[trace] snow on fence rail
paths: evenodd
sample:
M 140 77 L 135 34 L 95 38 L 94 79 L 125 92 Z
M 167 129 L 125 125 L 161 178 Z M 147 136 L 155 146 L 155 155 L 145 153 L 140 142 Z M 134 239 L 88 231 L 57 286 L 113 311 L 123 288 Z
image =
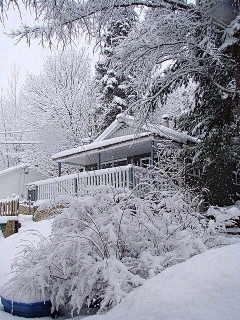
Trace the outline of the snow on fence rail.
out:
M 19 201 L 18 197 L 14 197 L 16 198 L 12 198 L 4 199 L 0 200 L 0 216 L 14 216 L 18 215 L 19 207 Z
M 34 182 L 33 185 L 36 186 L 36 199 L 37 201 L 53 199 L 60 195 L 67 195 L 79 197 L 80 196 L 84 196 L 91 193 L 91 190 L 97 186 L 102 185 L 110 185 L 114 187 L 126 189 L 131 189 L 135 187 L 139 182 L 139 178 L 135 173 L 142 169 L 133 165 L 129 165 L 125 166 L 122 166 L 98 170 L 78 173 L 39 181 Z

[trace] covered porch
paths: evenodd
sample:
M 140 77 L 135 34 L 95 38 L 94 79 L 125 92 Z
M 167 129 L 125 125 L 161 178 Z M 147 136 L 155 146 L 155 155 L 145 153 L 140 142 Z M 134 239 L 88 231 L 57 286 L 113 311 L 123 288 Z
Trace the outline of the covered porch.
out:
M 109 168 L 129 165 L 130 164 L 137 166 L 150 165 L 154 163 L 154 142 L 159 140 L 159 137 L 155 134 L 149 132 L 117 137 L 101 141 L 94 142 L 90 144 L 84 145 L 55 154 L 52 159 L 58 163 L 59 172 L 59 176 L 61 176 L 61 168 L 62 164 L 66 164 L 74 166 L 80 171 L 94 171 Z
M 34 182 L 33 186 L 35 189 L 35 201 L 39 201 L 50 200 L 62 195 L 67 195 L 75 197 L 82 197 L 90 194 L 95 187 L 101 185 L 109 185 L 115 188 L 121 188 L 124 190 L 137 188 L 140 178 L 144 171 L 143 166 L 153 164 L 154 160 L 154 144 L 157 140 L 157 136 L 152 133 L 148 132 L 137 135 L 131 135 L 123 136 L 96 142 L 58 153 L 52 156 L 54 161 L 58 162 L 59 172 L 59 177 Z M 70 175 L 61 175 L 61 163 L 74 166 L 78 172 Z
M 174 130 L 164 127 L 164 134 L 160 134 L 155 132 L 142 132 L 138 134 L 122 135 L 122 132 L 117 132 L 110 137 L 105 137 L 101 140 L 101 136 L 92 143 L 84 145 L 58 153 L 52 156 L 52 159 L 58 163 L 59 172 L 58 177 L 34 182 L 33 186 L 35 189 L 35 202 L 54 199 L 58 196 L 63 195 L 68 195 L 78 197 L 89 195 L 96 186 L 103 185 L 126 189 L 139 189 L 140 176 L 146 173 L 145 166 L 153 165 L 156 160 L 160 163 L 162 159 L 158 159 L 157 150 L 165 149 L 175 140 L 181 143 L 186 140 L 185 134 L 183 137 L 178 133 L 176 134 Z M 77 173 L 62 176 L 61 171 L 62 164 L 67 164 L 75 167 Z M 170 134 L 175 133 L 174 139 Z M 140 190 L 141 194 L 145 190 Z

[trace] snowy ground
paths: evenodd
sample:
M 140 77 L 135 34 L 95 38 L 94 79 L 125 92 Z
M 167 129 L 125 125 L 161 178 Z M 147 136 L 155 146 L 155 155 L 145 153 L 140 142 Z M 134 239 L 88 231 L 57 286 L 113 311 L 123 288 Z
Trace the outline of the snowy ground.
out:
M 0 266 L 0 288 L 11 276 L 11 263 L 17 253 L 19 253 L 22 249 L 22 245 L 28 242 L 32 242 L 37 243 L 42 239 L 36 234 L 41 233 L 43 237 L 48 237 L 50 233 L 51 221 L 46 221 L 38 222 L 38 223 L 27 221 L 21 221 L 23 227 L 20 229 L 18 234 L 15 234 L 5 239 L 4 239 L 0 233 L 0 257 L 1 261 Z M 3 311 L 3 307 L 0 303 L 0 320 L 4 320 L 23 319 L 23 318 L 10 315 Z M 49 317 L 40 318 L 43 320 L 49 319 Z
M 141 287 L 129 294 L 119 305 L 112 309 L 109 313 L 102 316 L 97 316 L 89 317 L 88 320 L 240 320 L 240 306 L 239 302 L 240 292 L 240 243 L 217 249 L 213 249 L 192 258 L 180 264 L 171 267 L 149 280 Z
M 1 288 L 11 277 L 11 264 L 14 258 L 17 254 L 21 252 L 22 246 L 28 243 L 34 243 L 36 246 L 44 237 L 46 238 L 50 235 L 51 229 L 51 220 L 46 220 L 38 222 L 29 221 L 29 219 L 24 219 L 20 220 L 22 226 L 19 230 L 19 233 L 11 236 L 5 239 L 0 231 L 0 294 L 1 297 Z M 24 318 L 11 315 L 3 311 L 3 307 L 0 302 L 0 320 L 15 320 L 19 319 L 23 320 Z M 52 318 L 46 317 L 40 318 L 29 318 L 29 320 L 34 319 L 48 320 Z M 68 316 L 62 316 L 57 319 L 62 320 L 69 318 Z M 87 317 L 80 316 L 75 318 L 79 320 Z
M 240 320 L 240 306 L 239 302 L 240 290 L 240 243 L 232 245 L 217 249 L 213 249 L 194 257 L 183 263 L 170 267 L 157 276 L 150 279 L 143 286 L 131 293 L 116 307 L 107 314 L 99 316 L 88 317 L 88 320 Z M 21 245 L 27 241 L 38 243 L 41 239 L 40 233 L 46 238 L 50 233 L 51 221 L 46 221 L 36 222 L 24 221 L 19 233 L 5 239 L 0 237 L 0 286 L 4 284 L 10 276 L 11 268 L 11 262 L 16 254 L 21 251 Z M 13 316 L 4 312 L 0 304 L 0 320 L 5 320 L 24 319 L 19 317 Z M 58 318 L 62 320 L 69 318 L 67 316 Z M 77 317 L 73 320 L 81 319 L 84 317 Z M 47 316 L 41 320 L 49 319 Z

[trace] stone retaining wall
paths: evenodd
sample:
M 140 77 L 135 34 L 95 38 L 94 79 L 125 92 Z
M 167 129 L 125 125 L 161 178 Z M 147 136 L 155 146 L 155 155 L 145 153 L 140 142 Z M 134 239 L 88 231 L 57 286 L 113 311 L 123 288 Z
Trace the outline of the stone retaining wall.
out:
M 37 209 L 34 215 L 33 219 L 35 222 L 48 219 L 51 218 L 56 215 L 60 214 L 65 207 L 66 206 L 62 204 L 58 204 L 56 205 L 51 207 L 47 209 Z

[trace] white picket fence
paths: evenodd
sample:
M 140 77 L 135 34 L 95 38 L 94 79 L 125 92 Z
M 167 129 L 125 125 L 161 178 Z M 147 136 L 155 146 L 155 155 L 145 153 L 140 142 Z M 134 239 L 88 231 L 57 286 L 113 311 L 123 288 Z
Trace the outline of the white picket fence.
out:
M 132 189 L 138 185 L 139 181 L 139 177 L 137 172 L 141 172 L 142 168 L 132 165 L 122 166 L 92 171 L 84 172 L 54 178 L 33 182 L 36 187 L 36 201 L 45 200 L 49 200 L 54 199 L 58 196 L 63 195 L 77 196 L 76 197 L 84 196 L 91 193 L 91 192 L 96 186 L 103 185 L 110 185 L 114 187 L 126 189 Z

